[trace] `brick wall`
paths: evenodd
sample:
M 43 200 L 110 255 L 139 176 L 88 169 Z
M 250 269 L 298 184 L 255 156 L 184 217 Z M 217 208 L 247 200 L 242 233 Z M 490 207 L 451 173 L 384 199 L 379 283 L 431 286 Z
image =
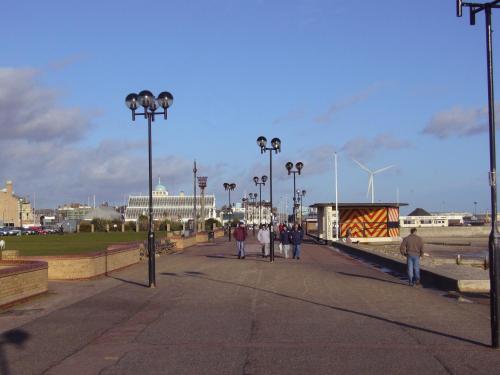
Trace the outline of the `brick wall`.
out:
M 48 268 L 46 262 L 32 261 L 0 261 L 0 306 L 7 305 L 32 296 L 47 292 L 48 288 Z
M 58 280 L 87 279 L 106 274 L 108 272 L 123 268 L 139 262 L 139 245 L 128 246 L 111 246 L 107 251 L 89 254 L 58 256 L 37 256 L 33 257 L 23 256 L 9 256 L 9 259 L 24 260 L 30 260 L 34 261 L 39 260 L 48 263 L 48 276 L 49 280 Z

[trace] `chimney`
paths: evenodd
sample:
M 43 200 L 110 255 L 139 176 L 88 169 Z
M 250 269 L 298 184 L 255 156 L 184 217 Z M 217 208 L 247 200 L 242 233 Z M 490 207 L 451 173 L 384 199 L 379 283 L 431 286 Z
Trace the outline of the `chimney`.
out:
M 6 180 L 6 189 L 8 194 L 12 194 L 13 192 L 13 185 L 12 181 L 8 180 L 7 182 Z

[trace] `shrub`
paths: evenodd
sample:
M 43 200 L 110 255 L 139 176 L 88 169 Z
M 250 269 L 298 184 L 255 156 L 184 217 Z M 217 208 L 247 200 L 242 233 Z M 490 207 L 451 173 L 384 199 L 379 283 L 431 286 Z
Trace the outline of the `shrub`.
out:
M 139 231 L 147 231 L 148 229 L 148 217 L 145 215 L 140 215 L 138 219 L 139 227 Z
M 80 227 L 80 232 L 91 232 L 91 223 L 87 221 L 82 221 L 79 223 Z
M 219 220 L 212 218 L 208 218 L 210 219 L 205 220 L 205 228 L 208 230 L 214 228 L 223 226 Z
M 135 231 L 136 229 L 136 223 L 134 222 L 126 222 L 125 225 L 125 231 Z
M 109 224 L 109 221 L 104 219 L 97 218 L 93 218 L 91 222 L 94 226 L 94 231 L 99 232 L 105 232 L 106 230 L 107 224 Z

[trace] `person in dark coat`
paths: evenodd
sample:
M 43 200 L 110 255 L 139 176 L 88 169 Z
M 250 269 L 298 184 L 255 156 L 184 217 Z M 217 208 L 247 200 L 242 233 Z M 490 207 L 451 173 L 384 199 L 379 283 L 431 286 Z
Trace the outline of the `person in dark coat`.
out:
M 245 243 L 244 241 L 246 240 L 247 234 L 244 222 L 240 222 L 238 227 L 234 230 L 233 235 L 236 241 L 237 248 L 238 254 L 238 259 L 245 259 Z
M 410 286 L 420 286 L 420 259 L 424 253 L 424 246 L 422 238 L 415 234 L 417 230 L 416 228 L 411 228 L 411 234 L 403 239 L 400 247 L 400 251 L 402 255 L 407 257 L 407 270 L 409 282 Z
M 282 231 L 280 233 L 280 241 L 286 259 L 290 258 L 289 257 L 290 246 L 291 240 L 291 229 L 286 226 L 284 226 Z
M 298 224 L 294 224 L 293 230 L 291 232 L 290 237 L 291 243 L 293 247 L 293 259 L 295 259 L 299 260 L 300 258 L 301 249 L 301 245 L 303 238 L 303 232 L 299 225 Z

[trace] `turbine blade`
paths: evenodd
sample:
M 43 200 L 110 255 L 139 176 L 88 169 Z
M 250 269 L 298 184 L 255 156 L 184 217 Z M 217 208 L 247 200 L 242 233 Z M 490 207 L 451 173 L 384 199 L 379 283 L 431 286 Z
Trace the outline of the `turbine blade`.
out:
M 392 165 L 385 167 L 377 170 L 372 173 L 375 174 L 382 172 L 391 168 L 395 167 L 395 165 Z
M 369 197 L 371 189 L 373 189 L 373 174 L 371 174 L 369 180 L 367 193 L 367 197 Z
M 358 164 L 361 168 L 369 173 L 373 172 L 367 167 L 358 161 L 356 159 L 352 158 L 353 161 Z

